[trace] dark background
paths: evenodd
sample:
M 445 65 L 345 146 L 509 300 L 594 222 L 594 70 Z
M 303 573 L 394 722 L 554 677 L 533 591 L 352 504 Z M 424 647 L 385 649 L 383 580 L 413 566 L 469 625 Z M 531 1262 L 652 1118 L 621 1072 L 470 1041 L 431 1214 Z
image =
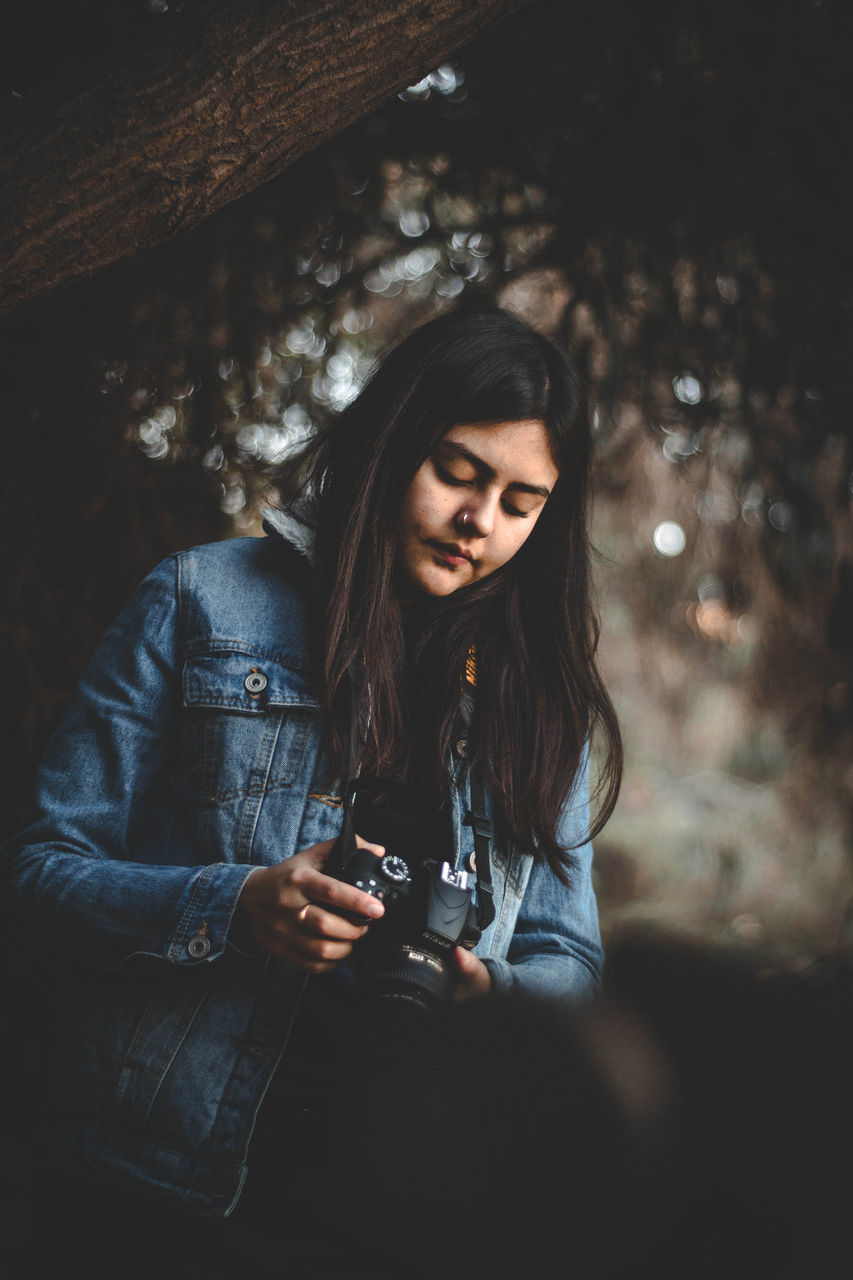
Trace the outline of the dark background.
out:
M 386 342 L 436 309 L 500 300 L 573 349 L 588 374 L 598 423 L 596 534 L 605 622 L 602 654 L 625 725 L 629 760 L 623 802 L 599 845 L 603 923 L 655 918 L 721 941 L 757 942 L 788 953 L 834 945 L 848 891 L 851 787 L 851 504 L 850 239 L 841 186 L 849 167 L 851 17 L 842 3 L 604 3 L 589 11 L 540 0 L 457 53 L 432 75 L 256 191 L 161 248 L 137 255 L 7 317 L 0 328 L 4 516 L 5 826 L 20 820 L 33 763 L 97 637 L 142 574 L 166 553 L 199 540 L 256 531 L 266 482 L 293 441 L 345 401 Z M 30 99 L 131 42 L 191 28 L 198 6 L 92 3 L 54 9 L 31 5 L 6 48 L 8 86 Z M 652 538 L 664 520 L 682 527 L 684 552 L 662 556 Z
M 728 0 L 611 0 L 586 9 L 537 0 L 267 185 L 208 218 L 195 230 L 10 314 L 0 324 L 3 519 L 4 829 L 22 820 L 33 766 L 94 644 L 141 575 L 171 551 L 203 540 L 256 533 L 277 460 L 348 398 L 388 341 L 440 309 L 497 300 L 572 349 L 585 369 L 595 410 L 597 571 L 603 619 L 602 662 L 626 732 L 627 764 L 621 803 L 598 842 L 596 872 L 606 942 L 648 928 L 750 956 L 789 972 L 847 947 L 853 780 L 853 476 L 850 227 L 843 195 L 851 168 L 850 7 L 835 0 L 750 6 Z M 49 95 L 57 79 L 133 39 L 157 40 L 156 23 L 189 23 L 194 6 L 91 2 L 57 7 L 34 4 L 17 14 L 4 52 L 3 95 Z

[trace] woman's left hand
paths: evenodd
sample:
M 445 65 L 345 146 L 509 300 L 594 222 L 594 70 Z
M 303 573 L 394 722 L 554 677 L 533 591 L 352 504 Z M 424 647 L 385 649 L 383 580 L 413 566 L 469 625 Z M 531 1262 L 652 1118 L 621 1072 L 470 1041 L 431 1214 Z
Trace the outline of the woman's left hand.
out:
M 488 994 L 491 988 L 491 979 L 488 969 L 483 962 L 466 949 L 457 946 L 455 950 L 455 959 L 457 978 L 453 999 L 458 1002 L 468 1000 Z

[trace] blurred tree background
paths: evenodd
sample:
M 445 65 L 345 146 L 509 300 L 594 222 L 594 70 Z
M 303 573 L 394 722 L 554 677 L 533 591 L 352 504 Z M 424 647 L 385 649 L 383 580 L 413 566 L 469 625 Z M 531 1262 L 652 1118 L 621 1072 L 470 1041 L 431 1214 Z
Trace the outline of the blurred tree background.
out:
M 277 466 L 305 434 L 348 401 L 385 345 L 436 311 L 498 301 L 573 350 L 589 376 L 597 443 L 594 530 L 603 621 L 602 660 L 626 733 L 627 767 L 621 803 L 597 844 L 597 875 L 605 940 L 647 923 L 718 945 L 760 949 L 794 967 L 836 946 L 850 893 L 853 778 L 853 476 L 850 234 L 843 192 L 850 167 L 852 17 L 842 0 L 785 0 L 771 7 L 723 0 L 601 0 L 595 7 L 533 0 L 350 128 L 190 231 L 9 314 L 0 323 L 4 540 L 5 826 L 19 821 L 33 764 L 98 636 L 144 572 L 170 551 L 207 539 L 258 532 Z M 93 1 L 65 8 L 60 42 L 33 43 L 3 87 L 19 97 L 39 88 L 92 40 L 127 41 L 146 24 L 181 22 L 192 5 L 141 0 L 122 11 Z

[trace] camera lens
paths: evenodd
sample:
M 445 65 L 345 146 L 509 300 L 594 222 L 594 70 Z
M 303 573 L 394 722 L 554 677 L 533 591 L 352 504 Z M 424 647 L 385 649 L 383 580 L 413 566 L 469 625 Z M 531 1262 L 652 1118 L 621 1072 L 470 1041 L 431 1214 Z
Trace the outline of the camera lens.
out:
M 425 1011 L 431 1011 L 448 998 L 452 984 L 451 969 L 444 960 L 415 945 L 403 943 L 387 949 L 365 980 L 364 998 L 368 1003 L 406 1002 Z

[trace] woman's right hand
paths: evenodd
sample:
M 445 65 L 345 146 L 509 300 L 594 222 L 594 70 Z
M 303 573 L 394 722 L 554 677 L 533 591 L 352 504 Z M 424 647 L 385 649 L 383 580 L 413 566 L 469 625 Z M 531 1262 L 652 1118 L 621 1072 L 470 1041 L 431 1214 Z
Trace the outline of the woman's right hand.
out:
M 367 932 L 368 924 L 355 924 L 327 908 L 332 907 L 374 920 L 385 913 L 381 902 L 351 885 L 324 874 L 323 870 L 334 842 L 324 840 L 274 865 L 257 869 L 247 878 L 238 901 L 243 924 L 257 945 L 273 956 L 312 973 L 321 973 L 331 970 L 351 953 L 354 945 Z M 385 849 L 356 837 L 357 844 L 381 856 Z

